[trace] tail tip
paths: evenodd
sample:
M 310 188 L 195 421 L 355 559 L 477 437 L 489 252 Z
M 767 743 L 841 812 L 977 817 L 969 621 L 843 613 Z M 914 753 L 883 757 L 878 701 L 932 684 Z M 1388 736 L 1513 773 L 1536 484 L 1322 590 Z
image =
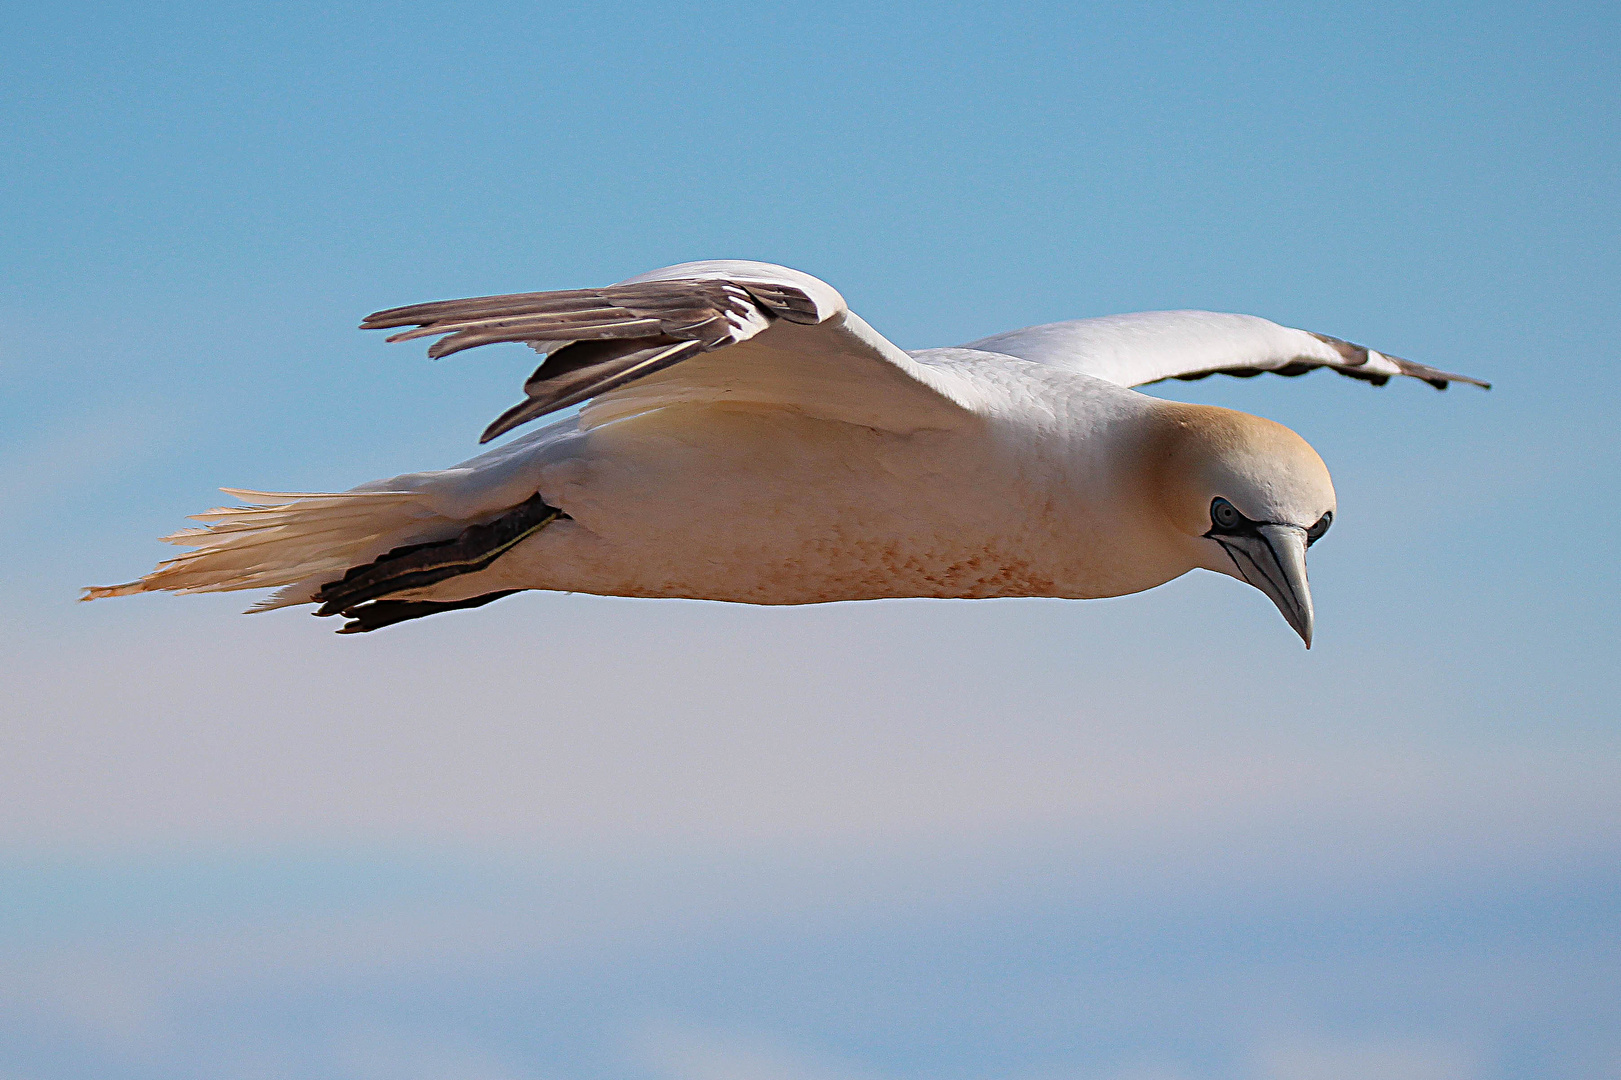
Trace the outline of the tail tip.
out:
M 136 581 L 118 585 L 108 586 L 96 586 L 82 587 L 81 595 L 77 598 L 79 602 L 86 602 L 94 600 L 119 596 L 133 595 L 145 591 L 144 582 Z

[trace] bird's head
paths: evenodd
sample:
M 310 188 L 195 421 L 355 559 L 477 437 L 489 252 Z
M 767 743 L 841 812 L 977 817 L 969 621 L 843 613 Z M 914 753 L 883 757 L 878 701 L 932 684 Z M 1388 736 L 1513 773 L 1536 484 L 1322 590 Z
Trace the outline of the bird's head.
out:
M 1307 579 L 1306 549 L 1324 534 L 1332 522 L 1337 501 L 1328 470 L 1316 452 L 1296 433 L 1277 423 L 1243 413 L 1214 407 L 1166 403 L 1167 424 L 1152 456 L 1153 480 L 1160 507 L 1198 566 L 1225 573 L 1253 585 L 1271 599 L 1310 649 L 1313 630 L 1313 607 Z

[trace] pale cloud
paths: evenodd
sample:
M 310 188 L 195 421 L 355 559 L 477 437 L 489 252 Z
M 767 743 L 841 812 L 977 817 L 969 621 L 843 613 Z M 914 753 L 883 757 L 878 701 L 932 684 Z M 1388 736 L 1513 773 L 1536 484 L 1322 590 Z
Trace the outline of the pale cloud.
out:
M 343 1080 L 533 1080 L 536 1074 L 513 1064 L 494 1051 L 471 1040 L 430 1035 L 412 1029 L 369 1025 L 345 1029 L 332 1039 L 329 1050 L 323 1054 L 322 1068 Z
M 7 961 L 0 965 L 0 1011 L 14 1023 L 27 1022 L 43 1028 L 67 1031 L 80 1044 L 127 1057 L 144 1057 L 160 1050 L 171 1019 L 167 989 L 144 965 L 130 964 L 126 956 L 94 949 L 29 954 L 14 941 L 6 941 Z
M 84 625 L 67 643 L 43 648 L 15 635 L 1 780 L 0 841 L 13 845 L 469 843 L 517 852 L 782 849 L 909 852 L 932 859 L 1055 845 L 1083 853 L 1098 868 L 1134 860 L 1166 871 L 1245 860 L 1279 874 L 1359 874 L 1358 867 L 1560 858 L 1605 846 L 1621 821 L 1621 760 L 1606 743 L 1445 737 L 1382 715 L 1354 683 L 1289 673 L 1274 692 L 1259 682 L 1241 694 L 1208 693 L 1205 672 L 1165 681 L 1125 648 L 1055 667 L 1027 641 L 986 639 L 1054 608 L 905 605 L 779 611 L 547 595 L 371 639 L 336 639 L 307 616 L 234 617 L 239 598 L 183 598 L 75 608 Z M 1303 677 L 1323 702 L 1294 716 L 1283 710 Z M 1143 620 L 1171 603 L 1147 597 Z
M 877 1075 L 791 1045 L 782 1040 L 757 1032 L 719 1031 L 665 1021 L 649 1023 L 630 1040 L 632 1058 L 660 1080 L 882 1080 Z
M 1483 1075 L 1477 1054 L 1459 1042 L 1442 1039 L 1330 1039 L 1288 1036 L 1268 1038 L 1258 1045 L 1240 1071 L 1244 1080 L 1475 1080 Z M 762 1033 L 712 1030 L 665 1021 L 647 1025 L 632 1042 L 635 1058 L 661 1080 L 882 1080 L 876 1074 L 817 1055 Z M 1140 1062 L 1117 1069 L 1021 1074 L 1018 1080 L 1187 1080 L 1191 1075 L 1179 1066 L 1163 1063 Z
M 679 858 L 686 876 L 645 865 L 617 875 L 558 864 L 491 882 L 469 880 L 432 902 L 352 902 L 333 912 L 234 917 L 171 928 L 137 926 L 31 949 L 11 948 L 0 970 L 0 1015 L 10 1030 L 45 1031 L 100 1060 L 179 1074 L 225 1078 L 325 1076 L 338 1080 L 541 1080 L 545 1048 L 521 1036 L 532 1021 L 558 1037 L 542 1013 L 509 1008 L 513 994 L 541 1003 L 585 1000 L 590 1024 L 564 1035 L 576 1052 L 631 1080 L 895 1080 L 856 1049 L 873 1029 L 826 1013 L 828 984 L 814 976 L 809 1017 L 781 995 L 801 965 L 815 973 L 821 950 L 854 928 L 853 943 L 943 917 L 950 926 L 980 904 L 940 912 L 919 901 L 933 882 L 892 883 L 889 903 L 846 897 L 842 910 L 828 901 L 855 880 L 851 869 L 819 865 L 768 874 L 753 860 L 701 873 Z M 1549 980 L 1561 961 L 1496 972 L 1514 984 L 1496 1004 L 1476 1003 L 1432 1035 L 1409 1034 L 1414 1009 L 1387 1000 L 1413 991 L 1413 977 L 1480 981 L 1465 957 L 1414 956 L 1392 970 L 1353 955 L 1306 958 L 1312 970 L 1335 975 L 1314 990 L 1300 983 L 1291 959 L 1268 971 L 1254 968 L 1270 947 L 1263 943 L 1248 960 L 1206 959 L 1121 988 L 1120 971 L 1080 950 L 1066 966 L 1075 988 L 1052 984 L 1050 968 L 1013 983 L 987 982 L 948 960 L 935 968 L 947 1016 L 961 1017 L 964 995 L 1004 1038 L 1031 1022 L 1049 1040 L 1067 1024 L 1105 1037 L 1101 1046 L 1061 1036 L 1073 1062 L 1030 1071 L 983 1071 L 983 1080 L 1452 1080 L 1491 1076 L 1490 1059 L 1457 1032 L 1499 1031 L 1528 1013 L 1566 1010 L 1589 992 Z M 846 984 L 853 1008 L 893 1009 L 897 1040 L 950 1041 L 950 1027 L 919 1025 L 914 984 L 903 979 L 874 997 L 874 986 Z M 1022 953 L 1049 949 L 1038 927 L 1019 934 L 1021 900 L 984 908 L 975 930 Z M 1361 1035 L 1329 1036 L 1275 1021 L 1279 1013 L 1358 1016 Z M 661 970 L 659 957 L 718 954 L 696 982 Z M 1115 920 L 1105 937 L 1141 932 L 1139 923 L 1118 921 L 1129 896 L 1115 910 L 1069 906 L 1069 918 Z M 775 969 L 763 1010 L 748 997 L 763 958 Z M 1133 1022 L 1142 1006 L 1163 1026 L 1164 1045 Z M 283 1041 L 278 1025 L 289 1010 L 304 1019 L 296 1036 Z M 1148 972 L 1160 964 L 1150 943 L 1140 955 Z M 1096 1008 L 1121 989 L 1125 1004 Z M 1210 897 L 1179 897 L 1195 909 Z M 1344 917 L 1324 912 L 1320 929 Z M 905 877 L 891 865 L 874 876 Z M 1216 1067 L 1231 1047 L 1233 1068 Z M 1587 1055 L 1614 1053 L 1601 1041 Z M 1122 1048 L 1121 1028 L 1139 1041 Z

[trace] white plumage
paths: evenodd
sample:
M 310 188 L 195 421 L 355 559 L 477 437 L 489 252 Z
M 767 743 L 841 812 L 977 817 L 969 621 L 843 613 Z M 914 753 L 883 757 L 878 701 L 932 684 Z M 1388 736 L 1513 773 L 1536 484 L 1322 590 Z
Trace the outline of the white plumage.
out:
M 1251 316 L 1189 311 L 1110 316 L 1015 330 L 960 347 L 903 353 L 853 313 L 832 286 L 794 270 L 757 263 L 720 260 L 665 268 L 604 289 L 448 301 L 377 313 L 364 326 L 409 328 L 395 338 L 440 336 L 434 356 L 496 341 L 527 341 L 548 356 L 525 387 L 527 398 L 492 425 L 485 438 L 582 401 L 581 412 L 449 469 L 394 477 L 344 493 L 284 495 L 226 490 L 252 505 L 198 514 L 203 524 L 165 539 L 194 548 L 129 585 L 87 589 L 86 599 L 156 590 L 191 592 L 277 587 L 255 610 L 318 601 L 359 631 L 528 588 L 785 604 L 885 597 L 1104 596 L 1144 590 L 1199 566 L 1230 574 L 1263 589 L 1310 645 L 1312 616 L 1303 553 L 1333 518 L 1333 488 L 1317 455 L 1287 428 L 1237 412 L 1163 401 L 1129 389 L 1159 379 L 1331 369 L 1374 383 L 1402 374 L 1432 382 L 1476 381 Z

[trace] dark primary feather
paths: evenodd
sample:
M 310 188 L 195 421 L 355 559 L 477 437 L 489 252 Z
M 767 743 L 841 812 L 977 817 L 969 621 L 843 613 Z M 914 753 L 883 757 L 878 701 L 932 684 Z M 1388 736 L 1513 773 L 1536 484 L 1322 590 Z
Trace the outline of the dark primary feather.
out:
M 818 322 L 816 303 L 800 289 L 783 284 L 704 279 L 680 279 L 619 285 L 598 289 L 516 294 L 425 303 L 377 312 L 361 322 L 363 330 L 415 326 L 387 339 L 392 342 L 439 336 L 427 353 L 434 358 L 492 343 L 517 342 L 555 346 L 524 386 L 527 398 L 495 420 L 480 438 L 484 443 L 530 420 L 597 396 L 690 358 L 750 338 L 776 317 L 803 324 Z
M 1259 367 L 1247 366 L 1213 368 L 1171 376 L 1181 381 L 1195 381 L 1217 374 L 1248 378 L 1266 373 L 1295 377 L 1326 366 L 1344 376 L 1382 386 L 1392 377 L 1385 373 L 1360 370 L 1368 361 L 1370 351 L 1367 347 L 1327 335 L 1306 331 L 1313 337 L 1331 346 L 1342 358 L 1342 364 L 1325 363 L 1315 358 L 1304 357 L 1279 367 Z M 1446 390 L 1451 382 L 1467 383 L 1490 390 L 1490 383 L 1468 376 L 1447 372 L 1385 353 L 1379 354 L 1400 368 L 1402 374 L 1423 380 L 1439 390 Z

